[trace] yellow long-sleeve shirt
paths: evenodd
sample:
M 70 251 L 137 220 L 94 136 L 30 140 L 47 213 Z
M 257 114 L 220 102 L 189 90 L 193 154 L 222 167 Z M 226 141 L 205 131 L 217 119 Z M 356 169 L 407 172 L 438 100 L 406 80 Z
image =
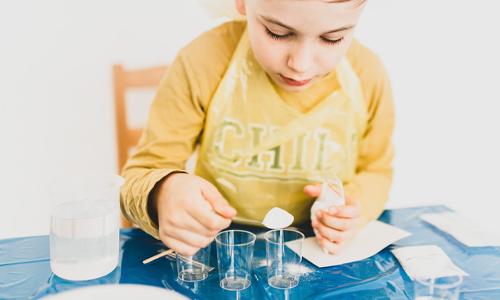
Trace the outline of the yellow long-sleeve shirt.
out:
M 128 161 L 122 173 L 126 181 L 121 190 L 121 209 L 125 217 L 158 239 L 158 228 L 148 215 L 148 196 L 157 182 L 172 172 L 183 171 L 187 160 L 194 150 L 198 139 L 204 127 L 205 117 L 213 95 L 225 73 L 235 49 L 246 26 L 246 22 L 227 22 L 203 34 L 181 50 L 161 82 L 150 110 L 149 119 L 137 147 L 137 151 Z M 394 153 L 391 138 L 394 125 L 394 111 L 392 95 L 388 77 L 378 57 L 371 51 L 354 40 L 345 56 L 360 80 L 367 108 L 368 122 L 358 158 L 356 176 L 344 187 L 346 193 L 359 199 L 362 204 L 362 224 L 379 216 L 387 199 L 392 179 L 392 168 L 391 163 Z M 335 72 L 331 72 L 305 91 L 294 93 L 285 91 L 274 85 L 276 91 L 288 105 L 301 112 L 305 112 L 313 107 L 339 86 L 335 78 Z

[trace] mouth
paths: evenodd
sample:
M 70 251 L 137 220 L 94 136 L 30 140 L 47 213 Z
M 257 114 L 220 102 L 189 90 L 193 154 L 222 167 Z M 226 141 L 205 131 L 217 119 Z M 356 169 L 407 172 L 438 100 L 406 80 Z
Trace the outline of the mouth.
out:
M 286 77 L 280 74 L 279 74 L 282 80 L 289 85 L 294 86 L 303 86 L 310 82 L 312 79 L 312 78 L 304 80 L 299 81 L 289 78 Z

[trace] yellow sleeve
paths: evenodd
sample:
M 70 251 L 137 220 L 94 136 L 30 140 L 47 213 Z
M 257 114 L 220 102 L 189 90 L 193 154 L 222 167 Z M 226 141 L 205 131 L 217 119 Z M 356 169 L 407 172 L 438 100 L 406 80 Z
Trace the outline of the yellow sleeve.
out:
M 391 141 L 395 120 L 393 98 L 388 76 L 380 60 L 374 53 L 355 42 L 353 54 L 357 58 L 352 57 L 356 62 L 352 65 L 360 80 L 367 105 L 368 119 L 367 128 L 363 138 L 358 159 L 356 176 L 345 186 L 345 193 L 359 199 L 362 205 L 362 212 L 360 228 L 367 222 L 378 218 L 384 210 L 384 205 L 388 198 L 388 194 L 392 181 L 393 168 L 392 161 L 394 154 L 394 148 Z
M 228 22 L 203 34 L 180 51 L 161 82 L 150 109 L 148 121 L 138 143 L 136 153 L 129 158 L 122 172 L 125 182 L 120 191 L 121 195 L 121 211 L 126 219 L 136 224 L 149 234 L 158 239 L 158 227 L 150 217 L 148 211 L 148 198 L 156 183 L 172 172 L 184 172 L 185 164 L 187 160 L 193 152 L 204 125 L 205 113 L 212 95 L 226 70 L 245 24 L 241 22 Z

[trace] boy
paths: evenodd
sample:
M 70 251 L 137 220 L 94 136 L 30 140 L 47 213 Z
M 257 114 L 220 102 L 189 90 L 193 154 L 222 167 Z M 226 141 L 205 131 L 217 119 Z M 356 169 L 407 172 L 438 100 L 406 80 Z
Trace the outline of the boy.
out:
M 363 0 L 333 1 L 235 0 L 237 11 L 247 17 L 247 22 L 229 22 L 205 33 L 181 50 L 161 83 L 151 108 L 149 120 L 134 156 L 130 158 L 122 173 L 127 182 L 121 189 L 122 211 L 125 216 L 169 247 L 182 254 L 192 255 L 210 243 L 219 231 L 228 227 L 234 215 L 261 220 L 269 209 L 278 206 L 293 214 L 297 223 L 309 221 L 309 209 L 321 190 L 320 182 L 323 174 L 335 174 L 345 183 L 346 205 L 319 212 L 311 225 L 318 230 L 317 238 L 320 244 L 331 253 L 338 253 L 366 221 L 377 218 L 383 210 L 392 178 L 393 147 L 390 140 L 394 124 L 394 113 L 389 80 L 377 56 L 354 40 L 353 33 L 365 4 Z M 186 173 L 183 169 L 186 160 L 191 154 L 199 138 L 201 145 L 195 175 Z

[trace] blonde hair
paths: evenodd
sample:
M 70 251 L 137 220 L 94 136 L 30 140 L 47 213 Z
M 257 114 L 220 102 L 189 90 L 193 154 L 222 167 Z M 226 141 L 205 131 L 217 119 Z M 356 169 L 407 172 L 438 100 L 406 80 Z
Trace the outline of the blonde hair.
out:
M 246 16 L 242 15 L 237 11 L 234 0 L 199 0 L 201 4 L 205 9 L 210 18 L 215 19 L 224 17 L 229 18 L 233 20 L 246 20 Z M 338 3 L 349 2 L 353 0 L 320 0 L 329 3 Z M 357 0 L 359 2 L 353 7 L 357 7 L 363 4 L 367 0 Z
M 233 20 L 246 20 L 246 16 L 242 15 L 237 11 L 234 0 L 200 0 L 200 2 L 205 9 L 210 18 L 215 19 L 224 17 L 229 18 Z

